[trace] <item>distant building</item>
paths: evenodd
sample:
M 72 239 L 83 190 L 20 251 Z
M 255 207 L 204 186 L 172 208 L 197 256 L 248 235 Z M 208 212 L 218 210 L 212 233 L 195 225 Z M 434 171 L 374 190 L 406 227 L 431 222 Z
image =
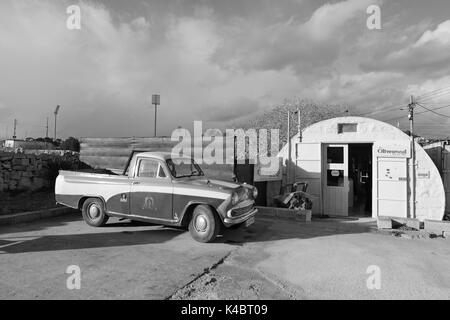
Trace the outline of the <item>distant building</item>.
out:
M 7 139 L 5 140 L 4 140 L 2 145 L 4 149 L 5 148 L 15 149 L 17 148 L 39 150 L 50 150 L 55 149 L 54 145 L 52 143 L 41 141 L 35 141 L 37 140 L 32 141 L 28 140 L 28 141 L 20 139 Z

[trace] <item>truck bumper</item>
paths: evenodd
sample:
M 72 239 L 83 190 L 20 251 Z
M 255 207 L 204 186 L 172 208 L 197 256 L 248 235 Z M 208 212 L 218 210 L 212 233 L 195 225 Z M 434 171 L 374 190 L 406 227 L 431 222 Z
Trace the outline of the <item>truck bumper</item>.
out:
M 234 218 L 230 218 L 226 217 L 223 221 L 224 226 L 226 227 L 230 227 L 230 226 L 242 223 L 251 218 L 255 216 L 258 211 L 258 209 L 254 208 L 252 210 L 247 213 L 246 213 Z

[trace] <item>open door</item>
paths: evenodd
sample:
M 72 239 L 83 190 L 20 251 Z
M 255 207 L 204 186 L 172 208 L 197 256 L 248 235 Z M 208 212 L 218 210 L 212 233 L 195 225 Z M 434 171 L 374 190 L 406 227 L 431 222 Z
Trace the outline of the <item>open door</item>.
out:
M 348 144 L 327 144 L 323 146 L 323 180 L 323 200 L 324 214 L 336 216 L 348 216 L 348 199 L 349 193 L 348 164 Z

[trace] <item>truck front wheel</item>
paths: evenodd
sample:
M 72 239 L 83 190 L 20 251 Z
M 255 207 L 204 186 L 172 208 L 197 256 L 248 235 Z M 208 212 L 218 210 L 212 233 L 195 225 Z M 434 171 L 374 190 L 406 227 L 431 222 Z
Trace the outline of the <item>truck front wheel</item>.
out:
M 82 210 L 82 214 L 83 218 L 88 225 L 95 227 L 99 227 L 105 225 L 109 218 L 106 214 L 103 203 L 100 199 L 94 198 L 88 198 L 83 204 Z
M 215 239 L 219 232 L 220 228 L 220 221 L 217 216 L 211 209 L 211 208 L 205 205 L 198 205 L 194 210 L 192 217 L 189 224 L 189 230 L 191 235 L 196 241 L 203 242 L 211 242 Z

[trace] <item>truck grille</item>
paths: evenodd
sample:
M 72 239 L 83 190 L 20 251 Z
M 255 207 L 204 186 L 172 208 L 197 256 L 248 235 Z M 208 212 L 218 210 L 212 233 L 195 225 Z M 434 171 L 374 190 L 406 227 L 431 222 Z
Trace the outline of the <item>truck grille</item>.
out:
M 239 200 L 242 201 L 249 199 L 251 199 L 251 195 L 248 188 L 242 187 L 236 190 L 236 191 L 239 197 Z
M 230 213 L 232 217 L 237 217 L 249 212 L 253 209 L 254 205 L 254 201 L 250 200 L 244 200 L 246 201 L 242 201 L 237 207 L 231 209 Z

